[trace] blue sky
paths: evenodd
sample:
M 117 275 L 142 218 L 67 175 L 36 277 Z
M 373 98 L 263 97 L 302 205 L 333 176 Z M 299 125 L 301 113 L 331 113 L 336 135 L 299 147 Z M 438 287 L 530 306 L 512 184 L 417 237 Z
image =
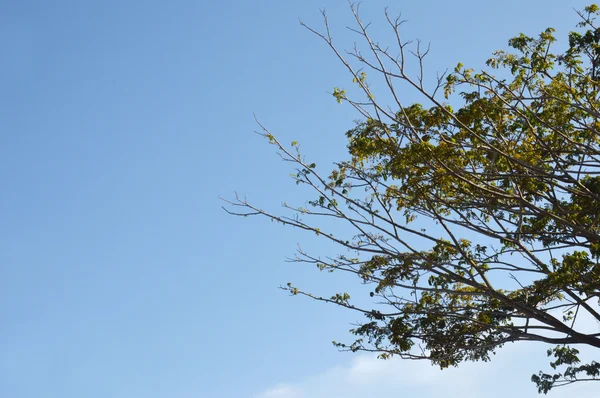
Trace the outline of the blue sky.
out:
M 348 281 L 283 261 L 300 242 L 317 251 L 324 248 L 316 239 L 262 220 L 227 217 L 218 196 L 232 197 L 235 190 L 263 206 L 279 206 L 282 201 L 303 200 L 288 176 L 291 171 L 255 133 L 254 114 L 283 141 L 300 140 L 306 154 L 325 167 L 343 157 L 344 133 L 358 116 L 347 106 L 339 106 L 328 93 L 335 86 L 351 85 L 350 78 L 323 43 L 298 25 L 298 18 L 320 27 L 319 8 L 327 8 L 337 41 L 349 48 L 353 39 L 344 28 L 352 20 L 345 0 L 274 0 L 209 2 L 184 0 L 0 1 L 0 44 L 4 58 L 0 66 L 0 180 L 3 186 L 0 209 L 0 396 L 14 398 L 125 397 L 239 397 L 286 398 L 336 396 L 344 383 L 355 387 L 343 390 L 346 397 L 396 393 L 403 388 L 431 397 L 444 390 L 448 398 L 488 389 L 521 397 L 536 395 L 528 378 L 543 362 L 533 360 L 528 347 L 512 347 L 490 364 L 469 366 L 442 374 L 426 364 L 374 361 L 369 357 L 338 353 L 330 342 L 343 339 L 355 315 L 287 295 L 276 287 L 289 281 L 317 291 L 330 292 Z M 363 1 L 364 18 L 380 22 L 384 6 L 408 19 L 405 35 L 432 42 L 431 71 L 452 68 L 457 62 L 477 66 L 518 31 L 533 34 L 553 25 L 563 37 L 577 20 L 572 7 L 582 8 L 586 3 L 563 1 L 444 1 L 395 2 Z M 375 22 L 372 32 L 384 39 L 390 36 Z M 592 396 L 590 387 L 577 387 L 581 397 Z M 557 390 L 553 397 L 567 396 L 569 390 Z M 514 379 L 519 393 L 506 385 Z

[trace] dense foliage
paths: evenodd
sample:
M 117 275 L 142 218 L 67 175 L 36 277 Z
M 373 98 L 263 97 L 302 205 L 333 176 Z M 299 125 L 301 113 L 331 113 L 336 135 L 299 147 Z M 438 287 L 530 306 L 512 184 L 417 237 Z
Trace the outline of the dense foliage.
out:
M 386 15 L 398 49 L 396 55 L 372 40 L 355 7 L 353 11 L 366 51 L 354 50 L 348 59 L 334 46 L 327 22 L 324 34 L 309 28 L 332 48 L 364 95 L 359 99 L 350 98 L 343 89 L 334 88 L 334 98 L 357 108 L 364 120 L 347 132 L 349 159 L 339 162 L 329 176 L 324 176 L 300 154 L 296 141 L 289 149 L 265 129 L 264 136 L 277 147 L 281 155 L 298 166 L 294 179 L 313 188 L 317 195 L 301 208 L 283 204 L 289 214 L 277 215 L 238 198 L 230 204 L 242 208 L 236 214 L 267 216 L 285 224 L 311 231 L 348 249 L 340 256 L 322 259 L 300 251 L 298 260 L 316 264 L 322 270 L 354 272 L 363 283 L 372 285 L 373 304 L 364 308 L 354 304 L 347 293 L 338 293 L 329 298 L 316 296 L 290 285 L 285 288 L 293 294 L 304 295 L 364 313 L 366 320 L 351 331 L 357 337 L 353 343 L 337 345 L 343 349 L 378 352 L 381 357 L 427 358 L 444 369 L 467 360 L 489 360 L 492 353 L 507 342 L 536 341 L 550 344 L 553 373 L 540 372 L 531 377 L 541 392 L 580 380 L 596 380 L 600 374 L 600 362 L 581 364 L 577 344 L 600 348 L 600 330 L 587 330 L 582 319 L 600 321 L 600 30 L 594 25 L 600 9 L 593 4 L 577 14 L 582 18 L 577 30 L 569 34 L 565 51 L 555 52 L 555 31 L 549 28 L 534 38 L 522 34 L 508 41 L 512 52 L 498 51 L 487 62 L 488 68 L 477 73 L 459 64 L 452 72 L 438 76 L 432 89 L 428 89 L 422 72 L 412 77 L 406 71 L 411 60 L 421 67 L 427 53 L 418 46 L 410 51 L 400 35 L 401 22 Z M 329 217 L 347 223 L 348 238 L 319 230 L 318 221 Z M 391 107 L 378 102 L 369 81 L 374 75 L 380 78 L 394 102 Z M 397 86 L 411 87 L 422 96 L 422 103 L 403 104 Z

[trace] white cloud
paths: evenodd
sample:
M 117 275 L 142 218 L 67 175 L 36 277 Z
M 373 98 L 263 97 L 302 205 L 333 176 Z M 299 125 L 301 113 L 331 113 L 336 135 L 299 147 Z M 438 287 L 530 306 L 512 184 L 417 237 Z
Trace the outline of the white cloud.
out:
M 509 344 L 500 350 L 490 363 L 464 363 L 458 368 L 453 368 L 442 371 L 425 361 L 414 361 L 397 359 L 386 361 L 378 360 L 375 356 L 354 354 L 343 357 L 351 360 L 347 366 L 321 370 L 313 365 L 314 375 L 298 382 L 277 385 L 262 392 L 255 398 L 361 398 L 373 396 L 417 396 L 421 398 L 442 396 L 446 398 L 506 398 L 508 393 L 513 398 L 538 397 L 535 386 L 530 380 L 530 376 L 540 370 L 548 370 L 548 361 L 544 353 L 548 345 L 521 343 Z M 597 398 L 600 387 L 600 382 L 582 383 L 556 389 L 549 393 L 549 398 L 563 398 L 575 396 L 579 398 Z
M 268 389 L 257 396 L 257 398 L 295 398 L 300 397 L 299 392 L 293 386 L 282 384 L 276 386 Z

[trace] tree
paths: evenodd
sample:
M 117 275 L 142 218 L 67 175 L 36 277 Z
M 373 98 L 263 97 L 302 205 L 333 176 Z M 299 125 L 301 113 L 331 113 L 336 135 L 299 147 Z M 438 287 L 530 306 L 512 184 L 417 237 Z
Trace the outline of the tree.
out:
M 428 90 L 422 66 L 428 51 L 403 39 L 400 33 L 401 21 L 386 14 L 398 53 L 394 54 L 373 40 L 355 5 L 351 8 L 365 49 L 342 53 L 334 45 L 325 14 L 325 32 L 305 26 L 327 44 L 349 72 L 362 96 L 354 98 L 336 86 L 333 97 L 354 107 L 364 118 L 347 134 L 349 158 L 338 163 L 330 174 L 324 175 L 301 154 L 295 141 L 289 148 L 263 127 L 263 134 L 285 160 L 296 164 L 295 182 L 313 188 L 316 196 L 300 209 L 284 203 L 284 214 L 264 210 L 239 197 L 229 202 L 232 215 L 263 215 L 286 225 L 310 231 L 348 250 L 333 258 L 319 258 L 300 250 L 295 260 L 314 264 L 322 270 L 350 272 L 372 288 L 367 306 L 356 305 L 348 293 L 338 293 L 329 298 L 317 296 L 289 284 L 284 288 L 294 295 L 303 295 L 362 313 L 367 319 L 350 331 L 357 338 L 351 344 L 335 343 L 342 350 L 378 352 L 381 358 L 428 359 L 443 369 L 467 361 L 485 361 L 507 342 L 532 341 L 548 343 L 553 373 L 540 372 L 531 377 L 540 392 L 578 381 L 600 379 L 600 362 L 581 363 L 576 345 L 600 348 L 600 333 L 583 330 L 577 321 L 584 316 L 600 322 L 600 31 L 595 24 L 600 8 L 594 4 L 577 13 L 581 18 L 577 31 L 569 33 L 567 51 L 556 53 L 554 30 L 550 28 L 533 38 L 522 34 L 508 41 L 512 52 L 498 51 L 487 62 L 488 68 L 477 73 L 459 64 L 452 72 L 439 75 Z M 349 236 L 339 236 L 318 228 L 318 221 L 327 219 L 345 222 Z M 394 106 L 386 106 L 375 97 L 371 75 L 380 78 Z M 422 98 L 422 103 L 403 104 L 398 86 L 413 88 Z M 412 59 L 420 72 L 412 76 L 408 71 Z

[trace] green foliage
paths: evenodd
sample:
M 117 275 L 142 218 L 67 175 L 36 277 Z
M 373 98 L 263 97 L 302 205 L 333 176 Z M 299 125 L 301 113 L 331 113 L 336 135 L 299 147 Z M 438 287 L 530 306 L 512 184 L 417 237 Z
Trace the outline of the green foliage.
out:
M 345 90 L 341 90 L 337 87 L 334 87 L 334 90 L 332 94 L 336 100 L 337 102 L 341 104 L 342 102 L 346 97 L 346 95 Z
M 557 369 L 560 365 L 567 365 L 564 373 L 548 374 L 540 371 L 538 375 L 533 375 L 531 379 L 538 387 L 538 392 L 546 394 L 556 385 L 561 385 L 584 380 L 597 380 L 600 375 L 600 363 L 593 361 L 591 363 L 577 366 L 580 363 L 578 350 L 567 346 L 558 346 L 547 351 L 547 356 L 556 358 L 550 364 L 553 369 Z M 584 375 L 585 379 L 581 378 L 581 375 Z
M 594 4 L 580 12 L 579 30 L 569 33 L 567 50 L 554 53 L 555 31 L 551 27 L 534 37 L 521 34 L 509 40 L 510 51 L 497 51 L 486 63 L 491 70 L 476 71 L 459 64 L 430 91 L 425 89 L 423 74 L 413 78 L 405 73 L 405 44 L 400 40 L 399 56 L 392 55 L 371 39 L 355 10 L 356 21 L 373 59 L 358 51 L 352 55 L 364 66 L 423 95 L 423 103 L 402 104 L 393 84 L 387 84 L 396 101 L 394 110 L 376 102 L 362 70 L 355 71 L 333 46 L 330 36 L 318 34 L 338 55 L 364 93 L 364 100 L 349 99 L 345 91 L 335 86 L 333 94 L 337 102 L 347 101 L 365 116 L 347 133 L 348 159 L 339 162 L 329 176 L 322 176 L 297 153 L 290 153 L 265 129 L 265 137 L 278 147 L 284 159 L 295 162 L 299 169 L 293 176 L 297 183 L 313 187 L 317 195 L 307 206 L 289 216 L 272 214 L 241 200 L 232 204 L 246 208 L 249 214 L 259 214 L 314 233 L 356 253 L 355 257 L 340 256 L 324 259 L 300 252 L 296 260 L 316 264 L 320 270 L 354 272 L 362 283 L 374 286 L 368 298 L 377 297 L 376 308 L 354 306 L 348 293 L 338 293 L 326 299 L 289 286 L 285 290 L 361 312 L 367 320 L 350 331 L 357 338 L 351 343 L 335 343 L 339 349 L 377 351 L 381 357 L 426 358 L 443 369 L 467 361 L 486 361 L 507 342 L 540 341 L 556 347 L 548 351 L 555 374 L 541 372 L 531 377 L 541 393 L 581 380 L 597 380 L 600 376 L 600 363 L 582 364 L 573 343 L 600 348 L 600 335 L 582 331 L 576 321 L 583 314 L 599 321 L 600 265 L 600 30 L 594 26 L 600 9 Z M 351 232 L 349 237 L 335 237 L 313 225 L 310 220 L 331 219 L 345 223 Z M 421 67 L 426 54 L 417 48 L 414 52 Z M 398 36 L 399 21 L 388 19 Z M 494 70 L 507 77 L 495 77 Z

